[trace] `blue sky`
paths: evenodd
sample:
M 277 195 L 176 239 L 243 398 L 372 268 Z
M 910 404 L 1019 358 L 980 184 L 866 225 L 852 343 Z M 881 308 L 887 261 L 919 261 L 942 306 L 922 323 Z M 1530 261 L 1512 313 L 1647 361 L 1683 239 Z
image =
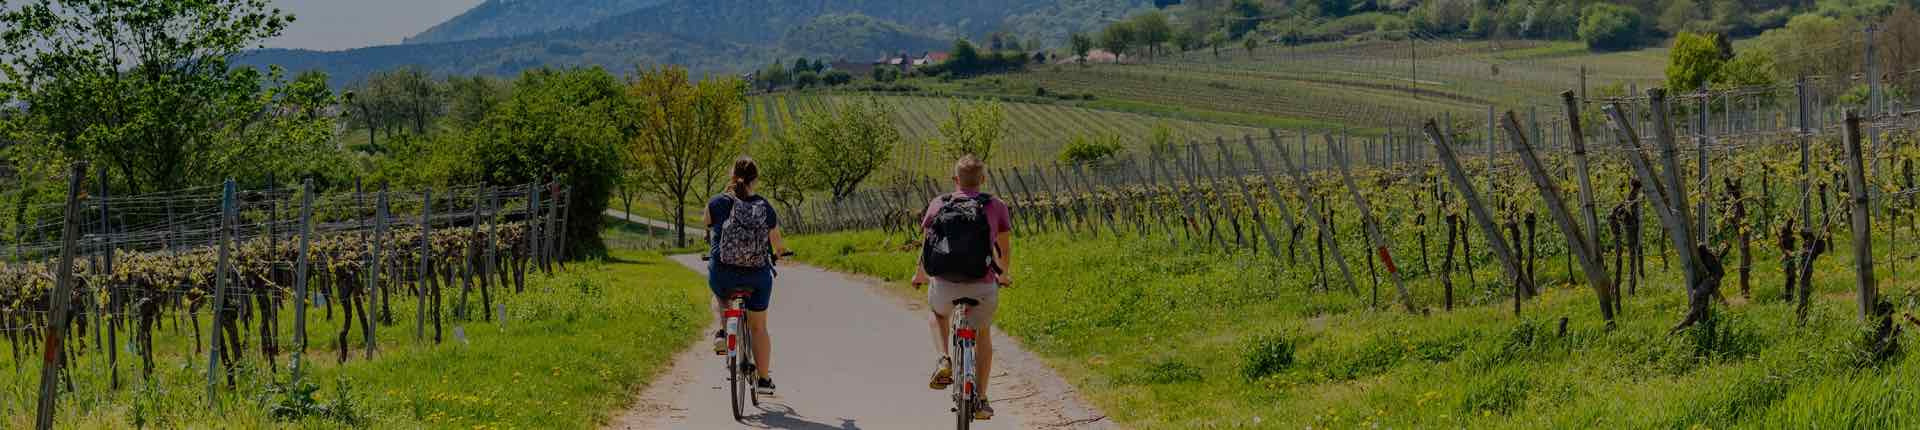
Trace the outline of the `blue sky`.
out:
M 296 21 L 279 37 L 266 43 L 268 47 L 336 50 L 400 43 L 404 39 L 461 13 L 478 4 L 482 0 L 274 0 L 273 6 L 296 15 Z

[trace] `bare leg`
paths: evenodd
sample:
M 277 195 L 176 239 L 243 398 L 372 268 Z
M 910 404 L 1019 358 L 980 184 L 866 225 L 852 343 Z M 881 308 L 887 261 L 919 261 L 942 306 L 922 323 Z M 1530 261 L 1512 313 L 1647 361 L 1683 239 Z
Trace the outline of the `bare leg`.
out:
M 949 357 L 948 341 L 949 321 L 947 317 L 934 313 L 930 312 L 929 324 L 933 337 L 933 341 L 937 357 Z
M 771 366 L 771 343 L 767 325 L 768 317 L 767 312 L 748 312 L 747 321 L 751 331 L 752 341 L 752 348 L 756 364 L 757 376 L 764 378 L 769 377 Z
M 982 329 L 975 332 L 975 344 L 977 392 L 983 394 L 987 393 L 992 373 L 991 371 L 994 354 L 991 329 Z

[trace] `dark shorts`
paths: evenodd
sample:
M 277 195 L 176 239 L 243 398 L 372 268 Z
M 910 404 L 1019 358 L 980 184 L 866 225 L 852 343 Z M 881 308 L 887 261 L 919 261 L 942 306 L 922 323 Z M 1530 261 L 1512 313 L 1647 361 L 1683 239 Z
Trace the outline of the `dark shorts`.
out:
M 770 304 L 773 273 L 772 269 L 746 269 L 723 266 L 716 263 L 709 263 L 709 286 L 712 293 L 724 303 L 728 298 L 728 291 L 735 288 L 751 288 L 753 292 L 746 301 L 746 309 L 755 312 L 766 312 Z

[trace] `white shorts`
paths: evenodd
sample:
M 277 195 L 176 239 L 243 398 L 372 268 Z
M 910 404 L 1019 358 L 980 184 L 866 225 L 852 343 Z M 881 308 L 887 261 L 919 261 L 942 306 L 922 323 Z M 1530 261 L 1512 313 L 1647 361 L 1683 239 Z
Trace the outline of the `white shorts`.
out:
M 991 281 L 972 283 L 957 283 L 934 278 L 927 292 L 928 305 L 933 312 L 944 317 L 949 316 L 954 307 L 953 301 L 962 298 L 970 298 L 980 303 L 970 309 L 968 318 L 974 327 L 981 328 L 991 327 L 998 302 L 997 298 L 999 286 Z

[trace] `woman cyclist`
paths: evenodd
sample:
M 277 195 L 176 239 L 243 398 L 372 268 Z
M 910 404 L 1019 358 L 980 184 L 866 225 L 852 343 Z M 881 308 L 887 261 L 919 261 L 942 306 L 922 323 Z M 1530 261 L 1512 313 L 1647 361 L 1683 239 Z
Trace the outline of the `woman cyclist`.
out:
M 708 204 L 704 219 L 710 235 L 709 286 L 714 295 L 716 312 L 723 324 L 727 291 L 737 288 L 750 288 L 752 293 L 746 301 L 747 319 L 756 366 L 755 390 L 762 395 L 773 395 L 776 387 L 770 376 L 772 359 L 767 312 L 770 304 L 774 258 L 786 250 L 779 231 L 777 214 L 767 200 L 752 193 L 758 174 L 757 165 L 749 158 L 743 156 L 734 162 L 727 192 L 713 198 Z M 714 346 L 716 354 L 725 355 L 727 347 L 724 330 L 716 332 Z

